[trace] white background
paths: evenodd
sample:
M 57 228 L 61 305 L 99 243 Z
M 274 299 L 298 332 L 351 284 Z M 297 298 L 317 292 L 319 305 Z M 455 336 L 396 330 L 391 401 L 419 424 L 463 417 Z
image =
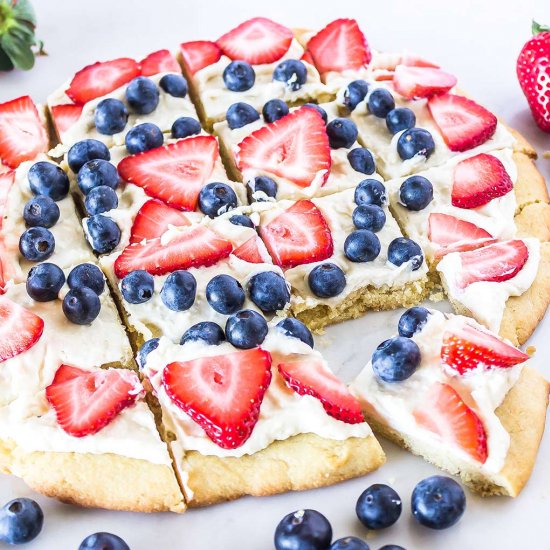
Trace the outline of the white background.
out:
M 158 48 L 175 48 L 179 42 L 195 39 L 213 39 L 248 17 L 264 14 L 290 26 L 319 28 L 336 17 L 357 17 L 371 44 L 378 49 L 392 50 L 409 49 L 441 64 L 447 70 L 459 76 L 461 86 L 532 141 L 539 153 L 550 148 L 550 135 L 541 133 L 532 121 L 515 75 L 515 59 L 530 33 L 531 17 L 550 24 L 550 3 L 546 0 L 464 0 L 456 1 L 338 0 L 333 2 L 304 0 L 239 1 L 99 0 L 33 0 L 38 12 L 38 36 L 44 40 L 49 57 L 40 58 L 31 72 L 0 73 L 0 102 L 29 92 L 36 101 L 45 101 L 47 94 L 89 62 L 126 55 L 139 57 Z M 213 550 L 267 550 L 273 547 L 272 536 L 280 517 L 303 506 L 319 509 L 332 521 L 335 538 L 351 534 L 366 537 L 372 550 L 389 543 L 399 544 L 410 550 L 475 550 L 492 547 L 501 550 L 550 548 L 550 436 L 544 439 L 533 477 L 521 496 L 514 500 L 502 498 L 480 499 L 468 493 L 468 510 L 460 523 L 446 532 L 433 532 L 415 525 L 410 516 L 410 495 L 415 483 L 436 470 L 384 441 L 389 463 L 370 476 L 325 489 L 261 499 L 248 498 L 207 509 L 191 511 L 181 516 L 171 514 L 143 515 L 78 509 L 35 495 L 19 481 L 8 477 L 0 477 L 0 503 L 17 496 L 34 496 L 43 507 L 46 515 L 43 534 L 26 548 L 46 550 L 75 550 L 86 535 L 101 530 L 116 532 L 135 550 Z M 394 330 L 400 312 L 370 314 L 364 319 L 333 328 L 316 343 L 326 353 L 333 367 L 349 380 L 367 362 L 374 347 Z M 399 523 L 384 532 L 368 534 L 357 521 L 354 510 L 357 497 L 369 484 L 377 482 L 391 483 L 401 495 L 405 507 Z M 539 349 L 533 364 L 550 376 L 550 319 L 546 319 L 529 342 Z M 538 167 L 548 180 L 550 176 L 550 160 L 539 160 Z

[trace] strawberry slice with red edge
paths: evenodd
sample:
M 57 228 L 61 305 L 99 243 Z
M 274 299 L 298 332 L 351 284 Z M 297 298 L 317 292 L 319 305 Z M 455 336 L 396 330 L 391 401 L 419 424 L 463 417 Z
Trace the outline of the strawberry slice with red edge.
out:
M 163 371 L 162 382 L 168 397 L 203 429 L 211 440 L 220 447 L 226 449 L 234 449 L 243 445 L 250 436 L 259 418 L 261 404 L 272 377 L 270 353 L 259 348 L 255 348 L 221 355 L 205 357 L 183 362 L 176 362 L 168 364 Z
M 338 420 L 351 424 L 362 423 L 364 419 L 359 401 L 351 394 L 345 384 L 335 375 L 324 368 L 320 360 L 313 358 L 307 358 L 299 360 L 285 362 L 278 365 L 278 370 L 290 388 L 300 395 L 311 395 L 320 401 L 327 414 Z
M 144 393 L 137 374 L 125 369 L 101 369 L 90 371 L 67 365 L 61 365 L 57 371 L 53 381 L 46 389 L 46 398 L 55 411 L 58 423 L 65 432 L 74 437 L 82 437 L 96 433 L 109 424 L 124 409 L 134 404 L 137 398 Z
M 258 236 L 253 236 L 233 251 L 233 254 L 242 260 L 251 263 L 264 263 L 269 261 L 265 256 L 269 257 L 264 244 Z
M 458 83 L 456 77 L 438 68 L 398 65 L 395 70 L 393 77 L 393 84 L 396 91 L 402 96 L 408 99 L 421 98 L 425 98 L 437 94 L 446 93 Z
M 332 71 L 338 72 L 358 69 L 369 64 L 372 58 L 371 52 L 365 37 L 361 31 L 356 20 L 352 19 L 337 19 L 329 24 L 310 39 L 307 45 L 307 50 L 310 54 L 318 71 L 322 74 Z
M 216 42 L 226 56 L 234 60 L 243 60 L 253 65 L 273 63 L 283 57 L 290 47 L 293 37 L 293 33 L 290 29 L 267 18 L 257 17 L 246 21 L 222 36 Z
M 460 327 L 446 332 L 443 337 L 443 341 L 441 349 L 441 363 L 461 375 L 480 367 L 491 368 L 509 368 L 526 361 L 530 357 L 520 350 L 489 333 L 478 329 L 468 324 L 464 324 Z
M 430 387 L 422 401 L 422 407 L 417 409 L 413 413 L 416 420 L 420 426 L 439 436 L 444 444 L 457 447 L 482 464 L 486 462 L 488 455 L 487 435 L 484 427 L 478 415 L 464 402 L 460 396 L 449 384 L 436 383 Z
M 17 168 L 22 162 L 34 159 L 39 153 L 44 152 L 48 149 L 48 137 L 35 104 L 29 96 L 23 96 L 13 100 L 0 104 L 0 161 L 11 168 Z
M 497 242 L 490 233 L 474 224 L 464 220 L 459 219 L 451 215 L 440 213 L 430 213 L 428 220 L 428 237 L 431 242 L 437 246 L 435 253 L 436 258 L 440 258 L 451 252 L 457 252 L 473 250 L 492 243 Z
M 240 143 L 236 155 L 237 166 L 241 172 L 245 173 L 249 170 L 256 172 L 265 172 L 288 180 L 300 187 L 309 187 L 314 180 L 321 178 L 321 183 L 324 184 L 330 172 L 331 163 L 330 148 L 324 122 L 320 114 L 315 110 L 304 106 L 272 123 L 266 125 L 253 132 Z
M 409 52 L 404 52 L 401 57 L 399 64 L 409 67 L 423 67 L 440 68 L 438 65 L 416 54 Z
M 332 256 L 334 247 L 331 232 L 327 222 L 321 212 L 311 200 L 299 200 L 266 225 L 260 228 L 260 234 L 275 264 L 285 269 L 299 265 L 321 261 Z
M 75 74 L 66 92 L 67 96 L 75 103 L 82 104 L 104 95 L 108 94 L 127 83 L 141 74 L 140 68 L 138 64 L 134 59 L 128 58 L 120 58 L 109 61 L 99 62 L 86 66 Z
M 212 136 L 195 136 L 147 151 L 126 157 L 119 163 L 118 170 L 122 179 L 142 188 L 148 196 L 158 199 L 172 207 L 186 211 L 192 211 L 196 208 L 200 191 L 211 175 L 219 155 L 217 139 Z
M 178 227 L 189 226 L 190 222 L 182 212 L 167 205 L 162 202 L 155 199 L 151 199 L 144 203 L 137 214 L 131 229 L 130 240 L 130 244 L 142 242 L 161 237 L 171 226 Z
M 229 256 L 232 251 L 232 244 L 204 226 L 198 225 L 184 229 L 173 235 L 169 242 L 163 243 L 159 237 L 142 243 L 129 244 L 115 261 L 114 267 L 116 276 L 121 279 L 129 273 L 135 270 L 142 269 L 153 275 L 163 275 L 181 269 L 187 269 L 194 267 L 210 266 Z
M 33 312 L 17 304 L 5 296 L 0 296 L 0 363 L 10 359 L 26 351 L 36 344 L 43 332 L 44 326 L 43 320 Z
M 53 122 L 58 135 L 60 136 L 76 123 L 82 114 L 83 106 L 74 104 L 64 104 L 51 107 L 50 111 L 52 116 Z
M 0 229 L 2 226 L 9 193 L 13 184 L 15 180 L 15 171 L 6 169 L 6 171 L 0 171 Z M 0 165 L 0 170 L 4 170 L 4 167 Z
M 482 153 L 461 161 L 455 166 L 453 174 L 453 183 L 451 197 L 453 206 L 461 208 L 476 208 L 484 205 L 495 199 L 503 196 L 512 191 L 513 183 L 502 162 L 493 155 Z
M 494 135 L 498 121 L 494 114 L 475 102 L 465 97 L 451 94 L 439 94 L 431 97 L 428 101 L 428 106 L 435 123 L 439 129 L 445 142 L 451 151 L 458 152 L 463 152 L 483 144 Z
M 460 253 L 462 271 L 456 275 L 456 283 L 459 288 L 463 289 L 473 283 L 482 281 L 495 282 L 500 282 L 508 280 L 516 276 L 528 260 L 529 251 L 523 240 L 509 240 L 492 244 L 470 251 Z
M 141 76 L 152 76 L 160 73 L 169 72 L 175 72 L 179 73 L 181 72 L 179 64 L 173 55 L 166 48 L 161 50 L 157 51 L 150 54 L 141 61 Z
M 185 67 L 188 74 L 192 75 L 204 68 L 217 62 L 221 58 L 222 52 L 220 48 L 215 42 L 207 41 L 193 41 L 189 42 L 183 43 L 180 46 L 180 54 Z

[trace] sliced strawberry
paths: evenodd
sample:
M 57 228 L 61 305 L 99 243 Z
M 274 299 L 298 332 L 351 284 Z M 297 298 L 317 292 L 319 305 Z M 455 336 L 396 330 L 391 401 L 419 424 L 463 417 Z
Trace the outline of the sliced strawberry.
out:
M 221 355 L 205 357 L 183 362 L 175 362 L 167 365 L 164 370 L 162 383 L 169 397 L 202 428 L 210 439 L 220 447 L 227 449 L 234 449 L 242 446 L 250 436 L 258 420 L 263 399 L 271 380 L 271 357 L 269 353 L 259 348 L 255 348 Z
M 180 211 L 169 206 L 158 200 L 152 199 L 144 203 L 137 214 L 131 229 L 130 240 L 130 244 L 142 242 L 161 237 L 169 228 L 169 226 L 179 227 L 191 225 L 186 216 Z
M 51 107 L 50 111 L 52 116 L 53 122 L 58 135 L 60 136 L 76 123 L 80 117 L 83 109 L 83 105 L 69 104 L 63 104 Z
M 10 190 L 15 180 L 15 171 L 8 170 L 6 171 L 0 172 L 0 229 L 2 226 L 3 219 L 5 215 L 5 210 L 7 203 Z
M 440 68 L 439 65 L 435 64 L 432 62 L 413 53 L 409 52 L 404 52 L 401 57 L 399 64 L 404 65 L 410 67 L 423 67 Z
M 189 138 L 141 153 L 124 158 L 118 165 L 118 170 L 121 178 L 144 189 L 145 193 L 150 196 L 158 199 L 175 208 L 186 211 L 192 211 L 196 209 L 199 193 L 211 175 L 219 155 L 217 140 L 212 136 L 197 136 Z
M 321 261 L 332 256 L 334 247 L 330 229 L 320 210 L 309 200 L 300 200 L 284 211 L 269 223 L 260 228 L 260 234 L 275 264 L 283 268 L 289 268 L 299 265 Z
M 509 368 L 527 360 L 529 356 L 516 348 L 504 342 L 492 334 L 478 329 L 468 324 L 464 324 L 460 328 L 444 333 L 441 351 L 441 363 L 460 374 L 483 367 L 494 368 Z
M 492 137 L 496 130 L 497 124 L 497 118 L 489 111 L 480 105 L 465 97 L 451 94 L 442 94 L 431 97 L 428 101 L 429 110 L 447 145 L 451 151 L 462 152 L 473 148 L 482 144 Z
M 424 428 L 438 435 L 444 444 L 458 447 L 477 461 L 482 463 L 486 462 L 488 455 L 487 436 L 483 424 L 475 412 L 464 402 L 460 396 L 451 386 L 441 383 L 435 383 L 429 390 L 422 400 L 422 407 L 414 411 L 414 416 L 417 422 Z
M 329 176 L 331 164 L 330 149 L 325 125 L 321 116 L 315 109 L 301 108 L 272 123 L 266 125 L 253 132 L 240 143 L 236 155 L 236 161 L 239 169 L 243 172 L 250 170 L 265 172 L 287 179 L 301 187 L 307 187 L 320 177 L 323 184 Z
M 494 243 L 471 251 L 460 253 L 462 271 L 457 275 L 456 282 L 457 286 L 462 289 L 473 283 L 481 281 L 499 282 L 511 279 L 524 267 L 529 255 L 528 249 L 523 240 L 511 240 Z
M 265 250 L 265 246 L 262 241 L 258 236 L 254 236 L 233 251 L 233 254 L 242 260 L 251 263 L 265 263 L 267 251 Z
M 492 155 L 482 153 L 461 161 L 455 166 L 453 175 L 452 200 L 452 205 L 461 208 L 475 208 L 485 205 L 494 199 L 505 195 L 513 190 L 513 182 L 501 161 Z
M 119 280 L 132 271 L 142 269 L 153 275 L 162 275 L 180 269 L 187 269 L 193 267 L 210 266 L 229 256 L 232 250 L 232 246 L 230 242 L 220 237 L 212 231 L 201 225 L 197 225 L 181 231 L 166 243 L 161 242 L 160 238 L 150 240 L 143 244 L 137 243 L 127 246 L 116 260 L 114 265 L 116 274 Z
M 43 320 L 31 311 L 18 305 L 5 296 L 0 296 L 0 363 L 12 358 L 30 349 L 40 338 L 43 332 L 44 326 Z
M 345 384 L 331 372 L 327 372 L 319 359 L 311 358 L 285 362 L 278 365 L 278 370 L 285 380 L 288 386 L 300 395 L 311 395 L 320 401 L 328 415 L 347 423 L 352 424 L 364 422 L 364 418 L 358 401 L 349 391 Z
M 382 54 L 372 61 L 374 66 L 371 65 L 372 69 L 376 71 L 385 71 L 393 74 L 397 66 L 402 65 L 409 67 L 423 67 L 440 68 L 439 66 L 413 53 L 408 52 L 404 52 L 400 54 Z
M 183 62 L 188 73 L 192 75 L 205 67 L 215 63 L 220 59 L 222 52 L 218 45 L 216 43 L 208 41 L 193 41 L 180 44 L 180 51 Z
M 372 55 L 365 37 L 361 31 L 356 20 L 352 19 L 337 19 L 329 24 L 310 39 L 306 47 L 313 59 L 316 67 L 321 74 L 332 71 L 339 72 L 346 70 L 355 70 L 367 65 L 371 62 Z
M 421 98 L 429 97 L 433 95 L 447 92 L 456 85 L 457 81 L 456 77 L 437 68 L 423 67 L 413 67 L 402 65 L 398 65 L 395 70 L 393 78 L 393 84 L 395 89 L 399 94 L 408 99 Z
M 22 162 L 34 159 L 38 154 L 47 150 L 48 146 L 48 138 L 35 104 L 29 96 L 23 96 L 16 99 L 0 104 L 0 161 L 12 168 L 17 168 Z
M 216 42 L 226 56 L 234 60 L 243 60 L 251 64 L 265 64 L 272 63 L 283 57 L 290 47 L 293 37 L 293 32 L 288 28 L 264 17 L 257 17 L 246 21 L 222 36 Z
M 83 104 L 96 98 L 107 94 L 124 85 L 134 78 L 140 75 L 140 68 L 138 64 L 135 60 L 128 58 L 119 58 L 114 60 L 103 62 L 99 62 L 86 66 L 75 74 L 66 92 L 67 96 L 76 103 Z
M 457 252 L 473 250 L 486 245 L 496 242 L 490 233 L 470 222 L 459 219 L 451 215 L 440 213 L 430 213 L 428 220 L 428 238 L 433 244 L 438 246 L 435 255 L 438 259 L 451 252 Z
M 107 425 L 124 409 L 134 404 L 137 398 L 143 391 L 137 375 L 133 372 L 125 369 L 100 369 L 92 371 L 88 371 L 62 364 L 57 371 L 53 381 L 46 389 L 46 398 L 55 411 L 58 423 L 65 432 L 74 437 L 82 437 L 96 433 Z
M 150 54 L 141 61 L 141 76 L 150 76 L 166 72 L 181 72 L 180 66 L 174 56 L 167 50 L 163 49 Z

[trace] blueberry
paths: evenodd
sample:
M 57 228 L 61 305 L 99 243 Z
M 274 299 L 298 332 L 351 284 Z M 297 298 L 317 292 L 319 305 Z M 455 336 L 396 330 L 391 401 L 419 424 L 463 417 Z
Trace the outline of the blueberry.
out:
M 119 244 L 121 236 L 121 232 L 119 227 L 112 219 L 101 214 L 90 217 L 86 222 L 86 225 L 88 234 L 93 250 L 100 254 L 106 254 L 111 252 Z
M 230 210 L 237 207 L 238 200 L 234 190 L 228 184 L 217 182 L 212 182 L 204 186 L 200 191 L 198 201 L 199 207 L 203 214 L 213 218 Z
M 347 258 L 353 262 L 370 262 L 377 258 L 380 253 L 381 247 L 379 238 L 371 231 L 364 229 L 359 229 L 354 231 L 346 237 L 344 245 L 344 251 Z
M 120 100 L 112 98 L 106 98 L 98 103 L 95 110 L 94 119 L 95 127 L 100 134 L 107 135 L 113 135 L 123 131 L 127 123 L 129 115 L 125 105 Z
M 158 126 L 152 123 L 143 123 L 134 127 L 126 134 L 125 141 L 126 148 L 130 154 L 135 154 L 147 151 L 162 146 L 164 141 L 164 137 L 162 132 Z
M 295 318 L 287 317 L 278 323 L 277 326 L 286 336 L 296 338 L 300 340 L 312 348 L 314 347 L 314 342 L 312 334 L 308 328 L 302 322 Z
M 188 342 L 195 341 L 200 341 L 210 345 L 217 345 L 224 341 L 225 341 L 225 336 L 222 328 L 216 323 L 208 321 L 200 322 L 192 326 L 186 330 L 181 339 L 180 344 L 182 345 Z
M 466 498 L 462 487 L 454 480 L 448 477 L 436 475 L 427 478 L 419 482 L 413 490 L 411 501 L 412 514 L 420 524 L 433 529 L 445 529 L 457 523 L 464 513 L 466 506 Z
M 367 148 L 358 147 L 351 150 L 347 155 L 348 160 L 351 166 L 355 171 L 369 175 L 373 174 L 375 171 L 375 162 L 373 157 L 371 153 Z
M 380 231 L 384 226 L 386 222 L 386 215 L 383 209 L 379 206 L 366 204 L 366 205 L 357 206 L 352 215 L 352 219 L 354 224 L 357 229 L 365 229 L 374 232 Z
M 164 91 L 170 95 L 174 97 L 183 98 L 187 96 L 188 90 L 188 84 L 186 79 L 182 75 L 176 74 L 166 74 L 160 79 L 159 84 L 160 88 Z
M 326 111 L 321 107 L 319 105 L 312 103 L 307 103 L 303 105 L 303 107 L 310 108 L 311 108 L 317 111 L 321 116 L 326 125 L 328 119 Z
M 278 187 L 277 183 L 272 179 L 266 176 L 256 176 L 253 181 L 248 183 L 247 190 L 248 199 L 250 203 L 257 202 L 262 202 L 266 200 L 261 196 L 255 196 L 256 192 L 265 195 L 270 198 L 276 198 Z
M 178 270 L 169 274 L 165 281 L 160 293 L 162 301 L 167 308 L 173 311 L 182 311 L 187 310 L 194 304 L 196 293 L 196 279 L 192 274 L 184 270 Z
M 379 550 L 404 550 L 406 549 L 402 547 L 397 545 L 391 544 L 387 544 L 389 545 L 385 545 L 379 548 Z
M 74 144 L 68 151 L 67 160 L 69 167 L 76 174 L 87 161 L 100 159 L 108 161 L 111 159 L 109 150 L 105 144 L 95 139 L 85 139 Z
M 368 544 L 360 538 L 352 536 L 348 536 L 337 540 L 333 542 L 329 549 L 330 550 L 371 550 Z
M 351 147 L 357 139 L 358 135 L 358 131 L 354 122 L 349 119 L 341 118 L 336 118 L 327 124 L 326 130 L 329 141 L 330 147 L 334 149 Z
M 29 200 L 25 205 L 23 213 L 23 217 L 27 227 L 34 227 L 39 226 L 49 228 L 55 225 L 59 219 L 60 215 L 60 211 L 58 206 L 53 199 L 44 195 L 37 195 Z
M 230 91 L 240 92 L 248 90 L 253 87 L 255 80 L 255 72 L 251 65 L 245 61 L 236 60 L 238 61 L 233 61 L 223 70 L 223 79 L 226 86 Z
M 268 326 L 266 321 L 263 316 L 256 312 L 251 310 L 242 310 L 230 316 L 226 323 L 225 330 L 227 340 L 234 346 L 240 349 L 250 349 L 262 344 L 268 332 Z
M 20 252 L 25 259 L 34 262 L 43 261 L 49 258 L 53 253 L 55 249 L 55 239 L 53 235 L 48 229 L 41 227 L 31 227 L 22 234 L 19 241 L 19 248 Z
M 79 550 L 130 550 L 130 547 L 126 544 L 124 540 L 116 535 L 106 532 L 99 532 L 90 535 L 83 540 L 78 549 Z
M 430 314 L 429 310 L 420 306 L 414 306 L 405 311 L 401 316 L 398 323 L 398 331 L 400 336 L 407 337 L 409 338 L 422 329 L 426 323 Z
M 235 313 L 241 309 L 245 301 L 245 293 L 242 286 L 239 281 L 227 274 L 220 274 L 212 278 L 208 283 L 206 287 L 206 298 L 211 307 L 217 312 L 226 315 Z
M 237 129 L 245 126 L 259 119 L 260 117 L 259 113 L 249 104 L 243 102 L 239 102 L 231 105 L 228 109 L 226 115 L 227 122 L 230 129 Z
M 435 143 L 432 136 L 429 131 L 421 128 L 410 128 L 402 133 L 399 137 L 397 144 L 397 151 L 402 160 L 406 160 L 419 155 L 429 158 L 434 151 L 435 147 Z
M 150 114 L 155 110 L 159 102 L 159 91 L 155 83 L 151 79 L 141 76 L 135 78 L 128 84 L 125 95 L 129 106 L 135 113 L 142 114 Z
M 397 336 L 384 341 L 377 348 L 372 356 L 372 367 L 376 375 L 385 382 L 397 382 L 402 381 L 410 377 L 416 370 L 420 364 L 421 356 L 418 346 L 413 340 L 401 336 Z
M 50 263 L 42 263 L 30 269 L 26 283 L 26 289 L 29 296 L 34 300 L 38 302 L 45 302 L 52 301 L 58 298 L 58 295 L 65 282 L 65 276 L 62 270 L 57 265 Z
M 96 265 L 89 263 L 83 263 L 73 268 L 68 275 L 67 280 L 68 285 L 71 289 L 74 288 L 86 287 L 92 289 L 96 294 L 100 295 L 103 293 L 105 286 L 105 279 L 101 270 Z
M 397 266 L 401 266 L 403 263 L 411 261 L 412 270 L 414 271 L 420 268 L 423 262 L 423 254 L 419 245 L 410 239 L 404 237 L 400 237 L 392 240 L 388 248 L 388 258 L 389 262 Z
M 408 178 L 401 184 L 399 194 L 399 200 L 409 211 L 419 211 L 424 209 L 433 199 L 433 187 L 430 181 L 422 176 L 416 175 Z
M 389 112 L 395 108 L 395 103 L 392 94 L 387 90 L 383 88 L 377 88 L 370 93 L 367 102 L 367 106 L 370 113 L 379 118 L 386 118 Z
M 97 294 L 91 289 L 87 287 L 73 288 L 64 296 L 62 307 L 63 311 L 68 320 L 74 324 L 83 325 L 87 325 L 91 323 L 96 319 L 100 312 L 101 306 L 100 300 Z
M 50 162 L 41 161 L 32 165 L 28 172 L 28 180 L 30 188 L 34 195 L 43 195 L 48 197 L 55 201 L 61 200 L 67 196 L 70 185 L 68 176 L 60 167 Z
M 344 99 L 343 104 L 350 110 L 348 111 L 353 111 L 361 101 L 363 101 L 368 91 L 368 83 L 363 80 L 356 80 L 349 83 L 344 93 Z
M 339 295 L 344 289 L 346 285 L 346 280 L 344 272 L 336 265 L 332 263 L 325 263 L 315 267 L 310 273 L 308 277 L 309 287 L 316 296 L 323 298 L 330 298 Z
M 171 130 L 171 136 L 175 139 L 185 138 L 194 135 L 201 134 L 201 127 L 199 121 L 191 117 L 180 117 L 174 121 Z
M 279 63 L 275 68 L 273 72 L 273 80 L 284 82 L 288 90 L 295 91 L 300 89 L 305 83 L 307 79 L 307 69 L 304 63 L 298 60 L 292 59 L 288 59 Z
M 153 338 L 148 340 L 143 344 L 139 350 L 137 358 L 140 369 L 143 369 L 146 365 L 147 360 L 147 356 L 153 351 L 158 348 L 160 340 L 157 336 L 157 338 Z
M 274 122 L 278 120 L 289 113 L 289 109 L 285 102 L 280 99 L 272 99 L 265 103 L 262 112 L 263 117 L 266 123 L 270 123 Z
M 15 545 L 27 543 L 36 538 L 42 529 L 44 517 L 41 507 L 34 500 L 27 498 L 17 498 L 6 503 L 0 510 L 0 540 L 6 544 Z
M 273 313 L 283 310 L 290 301 L 290 293 L 284 277 L 272 271 L 265 271 L 253 275 L 248 282 L 247 289 L 250 295 L 251 300 L 265 313 Z
M 106 160 L 99 159 L 89 161 L 82 167 L 78 173 L 77 180 L 78 185 L 83 194 L 87 195 L 91 189 L 104 185 L 116 189 L 119 183 L 119 175 L 115 166 Z
M 318 511 L 309 509 L 299 510 L 287 515 L 281 520 L 276 529 L 274 537 L 274 541 L 276 550 L 328 550 L 332 539 L 332 528 L 326 517 Z
M 229 220 L 232 224 L 250 228 L 254 229 L 255 227 L 254 223 L 249 216 L 238 214 L 231 216 Z
M 365 205 L 375 205 L 380 207 L 387 203 L 387 196 L 385 186 L 380 181 L 373 179 L 365 179 L 357 185 L 354 196 L 355 203 L 360 206 Z
M 126 275 L 122 280 L 120 284 L 121 293 L 127 302 L 133 304 L 139 304 L 147 302 L 152 298 L 154 291 L 154 279 L 152 275 L 143 270 L 135 270 Z
M 360 496 L 356 504 L 356 512 L 357 516 L 363 525 L 369 529 L 384 529 L 394 524 L 400 516 L 402 511 L 402 503 L 401 499 L 395 490 L 387 485 L 381 484 L 374 484 L 367 488 Z
M 414 127 L 416 123 L 416 117 L 413 111 L 407 108 L 394 108 L 386 115 L 386 125 L 389 131 L 393 134 L 395 134 L 401 131 L 409 129 Z
M 118 197 L 115 191 L 111 187 L 104 185 L 93 188 L 90 190 L 85 199 L 85 207 L 87 212 L 91 215 L 101 214 L 110 210 L 118 208 Z

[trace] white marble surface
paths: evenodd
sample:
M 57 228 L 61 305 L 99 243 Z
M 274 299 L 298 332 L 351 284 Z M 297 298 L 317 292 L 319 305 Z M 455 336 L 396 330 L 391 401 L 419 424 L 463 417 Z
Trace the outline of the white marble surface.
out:
M 367 33 L 370 43 L 383 50 L 407 48 L 436 61 L 459 77 L 464 88 L 525 135 L 539 151 L 550 150 L 550 136 L 539 131 L 532 121 L 515 77 L 515 59 L 529 32 L 531 16 L 550 24 L 550 6 L 547 0 L 463 0 L 459 2 L 436 0 L 415 2 L 348 0 L 344 2 L 278 0 L 268 3 L 239 0 L 226 1 L 172 0 L 96 0 L 92 2 L 57 0 L 34 0 L 39 18 L 38 34 L 45 42 L 49 56 L 39 59 L 33 72 L 0 74 L 0 102 L 29 92 L 36 101 L 44 101 L 47 94 L 86 63 L 123 55 L 139 56 L 162 47 L 174 48 L 180 41 L 215 37 L 247 17 L 263 14 L 290 25 L 318 27 L 336 17 L 355 16 Z M 389 543 L 400 544 L 408 550 L 475 550 L 492 547 L 504 550 L 550 547 L 550 437 L 544 439 L 534 474 L 523 494 L 515 500 L 499 498 L 481 499 L 469 494 L 466 514 L 458 525 L 445 532 L 433 532 L 415 525 L 410 516 L 410 494 L 416 482 L 437 470 L 389 444 L 383 443 L 388 455 L 388 464 L 370 476 L 325 489 L 261 499 L 246 498 L 237 502 L 189 512 L 182 516 L 169 514 L 143 515 L 78 509 L 36 495 L 16 479 L 0 476 L 0 503 L 17 496 L 33 496 L 43 505 L 46 517 L 43 534 L 25 548 L 45 550 L 76 549 L 85 536 L 96 531 L 112 531 L 125 538 L 132 550 L 213 549 L 257 550 L 273 548 L 272 538 L 276 524 L 284 514 L 305 506 L 323 511 L 333 524 L 335 538 L 351 534 L 366 537 L 372 550 Z M 374 347 L 394 330 L 400 312 L 370 314 L 364 319 L 333 328 L 317 341 L 335 368 L 349 379 L 367 362 Z M 356 498 L 369 484 L 377 482 L 392 483 L 404 501 L 404 511 L 399 523 L 384 532 L 368 535 L 358 522 L 354 512 Z M 534 365 L 550 376 L 550 346 L 548 342 L 550 319 L 545 319 L 529 343 L 538 347 Z M 539 160 L 539 169 L 550 178 L 550 160 Z

